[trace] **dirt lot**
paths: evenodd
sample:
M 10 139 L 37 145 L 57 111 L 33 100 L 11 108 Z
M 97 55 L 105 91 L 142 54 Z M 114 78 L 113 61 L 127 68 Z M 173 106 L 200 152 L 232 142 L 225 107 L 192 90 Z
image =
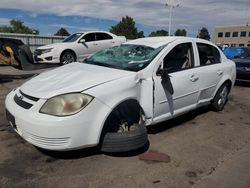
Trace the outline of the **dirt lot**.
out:
M 17 135 L 9 126 L 5 119 L 4 100 L 7 93 L 12 89 L 22 84 L 25 80 L 19 78 L 12 81 L 12 78 L 4 79 L 1 76 L 0 81 L 0 187 L 82 187 L 86 188 L 99 187 L 125 187 L 129 188 L 136 187 L 201 187 L 250 188 L 250 87 L 246 85 L 239 85 L 234 87 L 230 95 L 230 99 L 224 110 L 218 113 L 211 111 L 207 108 L 203 108 L 187 114 L 176 119 L 148 128 L 150 144 L 149 147 L 139 151 L 118 155 L 114 155 L 100 153 L 94 148 L 81 150 L 72 152 L 51 152 L 41 151 L 26 142 Z M 165 154 L 170 157 L 170 162 L 150 162 L 139 160 L 138 155 L 146 150 L 157 151 Z M 3 72 L 10 74 L 18 74 L 23 73 L 10 68 L 0 67 L 0 77 Z

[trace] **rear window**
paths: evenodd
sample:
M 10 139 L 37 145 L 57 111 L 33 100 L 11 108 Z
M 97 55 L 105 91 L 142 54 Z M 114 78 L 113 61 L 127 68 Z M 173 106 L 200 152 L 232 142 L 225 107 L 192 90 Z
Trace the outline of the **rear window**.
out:
M 113 37 L 106 33 L 96 33 L 96 40 L 108 40 L 113 39 Z
M 221 61 L 220 53 L 216 47 L 215 49 L 215 47 L 208 44 L 201 43 L 197 43 L 198 51 L 199 52 L 200 66 L 210 65 L 220 63 Z
M 87 34 L 82 38 L 85 39 L 85 42 L 90 42 L 95 41 L 95 33 L 89 33 Z

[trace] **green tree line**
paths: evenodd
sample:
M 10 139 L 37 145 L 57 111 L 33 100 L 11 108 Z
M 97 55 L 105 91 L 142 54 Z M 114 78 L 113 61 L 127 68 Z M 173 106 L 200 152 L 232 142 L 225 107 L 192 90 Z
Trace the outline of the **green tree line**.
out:
M 110 32 L 115 34 L 118 35 L 124 36 L 128 39 L 132 39 L 141 38 L 145 37 L 143 31 L 139 31 L 136 26 L 136 24 L 133 18 L 128 16 L 122 18 L 120 22 L 119 22 L 115 25 L 110 27 Z M 0 26 L 0 32 L 7 33 L 14 33 L 33 34 L 39 34 L 39 30 L 37 29 L 30 28 L 27 26 L 25 26 L 23 21 L 12 19 L 14 20 L 10 20 L 10 25 L 8 26 Z M 207 28 L 204 27 L 199 30 L 197 34 L 197 38 L 201 38 L 203 39 L 210 40 L 210 35 L 207 29 Z M 169 35 L 168 31 L 167 31 L 163 29 L 151 32 L 148 36 L 150 37 L 163 36 L 169 36 Z M 66 29 L 62 27 L 53 35 L 58 36 L 69 36 L 70 34 Z M 177 29 L 174 34 L 176 36 L 187 36 L 187 31 L 184 29 Z

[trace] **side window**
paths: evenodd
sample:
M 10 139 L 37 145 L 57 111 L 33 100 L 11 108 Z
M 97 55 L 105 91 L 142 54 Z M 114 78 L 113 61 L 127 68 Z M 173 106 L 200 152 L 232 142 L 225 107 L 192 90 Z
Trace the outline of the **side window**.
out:
M 171 73 L 187 69 L 194 67 L 194 59 L 193 52 L 192 43 L 184 43 L 178 45 L 171 50 L 164 59 L 163 64 L 163 68 L 166 69 L 167 69 L 168 73 Z
M 113 39 L 113 37 L 106 33 L 96 33 L 96 40 L 108 40 Z
M 197 43 L 198 51 L 199 52 L 200 66 L 210 65 L 212 64 L 216 64 L 221 62 L 220 59 L 220 54 L 217 48 L 214 47 L 210 45 L 201 43 Z
M 84 35 L 82 39 L 85 39 L 86 43 L 87 42 L 95 41 L 95 33 L 88 33 L 90 34 L 86 34 L 85 37 Z

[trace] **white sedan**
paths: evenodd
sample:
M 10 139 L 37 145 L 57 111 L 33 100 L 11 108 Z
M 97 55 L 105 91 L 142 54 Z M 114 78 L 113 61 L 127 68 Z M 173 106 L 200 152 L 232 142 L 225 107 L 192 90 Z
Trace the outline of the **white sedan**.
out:
M 64 40 L 60 43 L 56 43 L 39 47 L 35 50 L 34 54 L 34 58 L 36 63 L 55 63 L 66 64 L 77 61 L 82 61 L 86 58 L 98 51 L 105 49 L 122 44 L 122 43 L 126 42 L 126 38 L 123 36 L 117 36 L 111 33 L 103 31 L 90 31 L 92 32 L 77 33 L 73 34 Z
M 134 40 L 112 48 L 101 51 L 88 58 L 82 63 L 74 63 L 43 73 L 28 81 L 8 94 L 5 102 L 7 118 L 16 132 L 33 145 L 50 150 L 70 150 L 98 145 L 103 152 L 118 152 L 136 149 L 148 143 L 146 127 L 175 117 L 204 105 L 210 104 L 215 111 L 222 111 L 228 99 L 228 95 L 235 82 L 236 72 L 235 63 L 225 57 L 219 48 L 207 41 L 199 39 L 183 37 L 154 37 Z

